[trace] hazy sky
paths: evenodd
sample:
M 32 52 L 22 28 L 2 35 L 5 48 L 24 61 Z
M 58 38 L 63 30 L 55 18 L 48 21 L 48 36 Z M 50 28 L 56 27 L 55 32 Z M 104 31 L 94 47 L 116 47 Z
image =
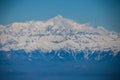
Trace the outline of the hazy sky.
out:
M 72 19 L 80 23 L 89 23 L 94 26 L 103 26 L 109 30 L 120 32 L 120 1 L 118 0 L 0 0 L 0 24 L 5 25 L 15 22 L 21 22 L 33 20 L 47 20 L 50 18 L 54 17 L 58 15 L 62 15 L 64 17 Z

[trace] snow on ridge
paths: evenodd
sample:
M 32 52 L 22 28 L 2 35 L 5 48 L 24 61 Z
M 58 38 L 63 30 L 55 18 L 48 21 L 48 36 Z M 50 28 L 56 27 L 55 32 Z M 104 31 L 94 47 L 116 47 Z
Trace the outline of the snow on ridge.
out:
M 63 49 L 61 48 L 75 50 L 81 51 L 79 50 L 84 50 L 87 48 L 88 48 L 92 50 L 108 50 L 110 49 L 116 53 L 116 52 L 120 51 L 120 35 L 117 33 L 115 33 L 108 31 L 103 27 L 99 27 L 95 28 L 87 24 L 79 24 L 72 20 L 64 18 L 60 15 L 46 21 L 32 21 L 21 23 L 13 23 L 8 26 L 10 27 L 7 27 L 0 25 L 0 50 L 3 50 L 8 51 L 12 49 L 15 50 L 24 49 L 24 50 L 29 52 L 37 49 L 45 51 L 56 50 Z

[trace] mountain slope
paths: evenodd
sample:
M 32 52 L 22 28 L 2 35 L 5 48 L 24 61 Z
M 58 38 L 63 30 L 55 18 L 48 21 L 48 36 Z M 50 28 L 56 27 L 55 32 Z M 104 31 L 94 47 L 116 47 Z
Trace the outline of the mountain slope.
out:
M 108 31 L 102 27 L 100 27 L 94 28 L 89 25 L 85 24 L 79 24 L 69 19 L 63 18 L 63 17 L 59 15 L 47 21 L 31 21 L 23 23 L 13 23 L 9 25 L 5 26 L 0 25 L 0 50 L 3 51 L 18 50 L 22 49 L 26 51 L 26 52 L 30 52 L 36 50 L 40 50 L 45 52 L 49 51 L 54 50 L 56 51 L 60 49 L 64 49 L 68 50 L 69 49 L 75 51 L 79 51 L 87 49 L 89 49 L 93 51 L 102 51 L 111 50 L 115 53 L 119 52 L 120 48 L 120 34 L 113 32 Z

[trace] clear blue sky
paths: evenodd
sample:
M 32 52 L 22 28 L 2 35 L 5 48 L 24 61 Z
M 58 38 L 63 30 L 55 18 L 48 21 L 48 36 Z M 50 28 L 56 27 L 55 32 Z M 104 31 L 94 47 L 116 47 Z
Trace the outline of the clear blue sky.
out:
M 0 0 L 0 24 L 5 25 L 15 22 L 21 22 L 33 20 L 46 20 L 50 18 L 54 17 L 60 14 L 61 15 L 64 17 L 72 19 L 80 23 L 89 23 L 94 26 L 103 26 L 108 29 L 111 30 L 115 31 L 120 32 L 120 1 L 118 0 Z

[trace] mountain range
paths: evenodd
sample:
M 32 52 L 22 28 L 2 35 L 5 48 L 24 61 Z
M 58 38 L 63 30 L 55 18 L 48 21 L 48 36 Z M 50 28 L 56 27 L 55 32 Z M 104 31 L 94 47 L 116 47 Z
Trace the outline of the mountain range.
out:
M 56 56 L 55 61 L 58 59 L 63 60 L 64 60 L 68 59 L 78 61 L 83 58 L 88 60 L 92 58 L 92 59 L 96 60 L 100 60 L 108 57 L 109 59 L 113 59 L 114 58 L 110 58 L 115 56 L 115 61 L 117 56 L 118 57 L 117 60 L 119 63 L 120 43 L 120 34 L 115 32 L 106 30 L 105 28 L 101 26 L 95 28 L 88 24 L 81 24 L 74 21 L 70 19 L 65 18 L 60 15 L 57 16 L 46 21 L 36 21 L 20 22 L 16 22 L 5 26 L 1 25 L 0 26 L 0 48 L 1 60 L 4 60 L 4 58 L 12 58 L 17 57 L 15 59 L 19 58 L 24 60 L 25 56 L 28 60 L 34 59 L 35 58 L 37 60 L 44 58 L 45 61 L 46 56 L 45 56 L 47 53 L 47 60 L 50 60 Z M 27 56 L 24 55 L 26 54 Z

